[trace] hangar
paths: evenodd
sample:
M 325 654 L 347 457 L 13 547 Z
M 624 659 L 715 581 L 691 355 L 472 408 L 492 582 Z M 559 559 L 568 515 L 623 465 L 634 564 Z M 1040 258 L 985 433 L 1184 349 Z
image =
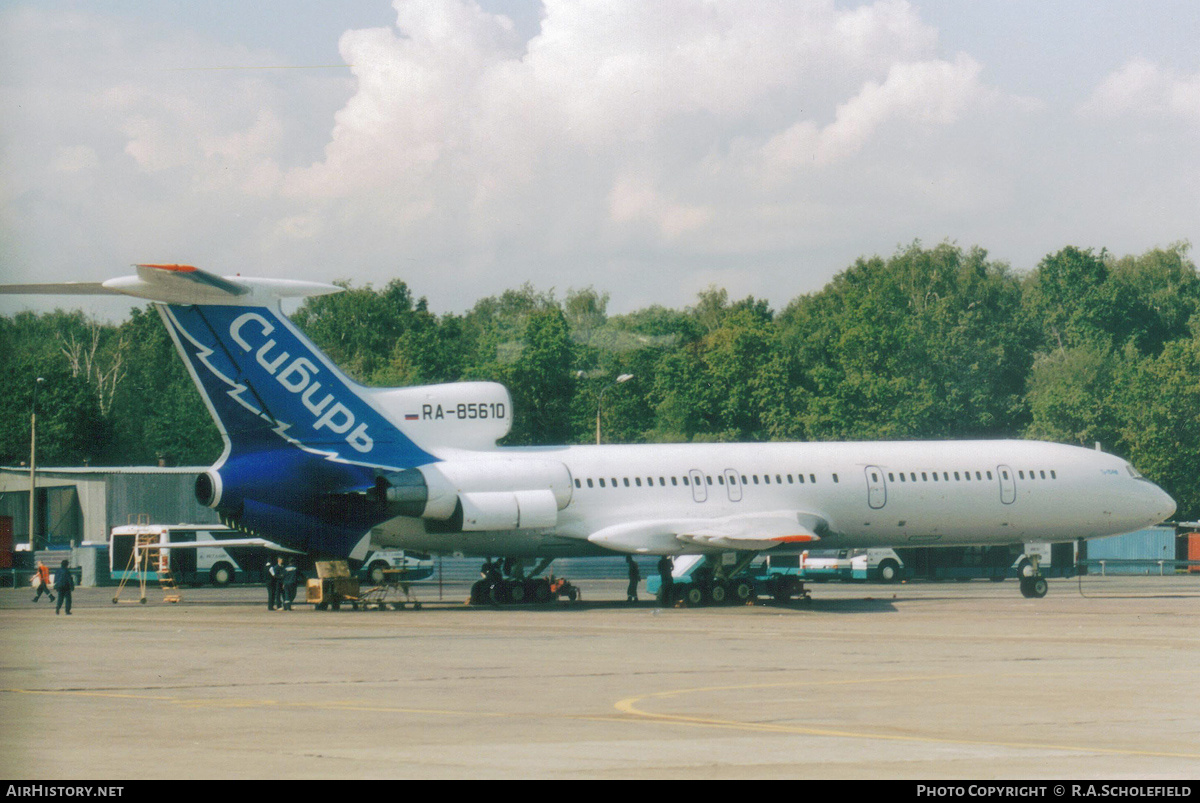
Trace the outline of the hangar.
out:
M 62 548 L 87 542 L 105 543 L 112 527 L 136 522 L 139 516 L 148 516 L 151 522 L 207 524 L 219 522 L 215 511 L 197 503 L 193 489 L 195 477 L 208 467 L 86 467 L 37 468 L 34 485 L 35 515 L 34 549 Z M 30 473 L 27 467 L 0 467 L 0 521 L 10 519 L 12 542 L 17 545 L 29 543 L 29 513 Z

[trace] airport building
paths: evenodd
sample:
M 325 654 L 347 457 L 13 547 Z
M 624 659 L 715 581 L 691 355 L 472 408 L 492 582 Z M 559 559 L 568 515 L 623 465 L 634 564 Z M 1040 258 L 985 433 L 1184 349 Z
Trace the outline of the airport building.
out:
M 154 523 L 218 523 L 216 512 L 198 503 L 193 490 L 195 478 L 208 467 L 106 467 L 42 468 L 38 467 L 34 483 L 35 549 L 62 548 L 87 542 L 105 543 L 112 527 L 137 522 L 139 517 Z M 0 521 L 8 519 L 13 545 L 29 545 L 30 473 L 27 467 L 0 468 Z

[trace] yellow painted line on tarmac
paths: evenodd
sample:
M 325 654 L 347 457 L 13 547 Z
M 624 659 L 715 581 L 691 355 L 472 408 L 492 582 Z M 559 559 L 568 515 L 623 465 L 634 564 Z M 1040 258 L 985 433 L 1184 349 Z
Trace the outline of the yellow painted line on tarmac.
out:
M 800 681 L 688 688 L 664 691 L 626 698 L 615 703 L 615 708 L 624 714 L 662 723 L 672 723 L 699 727 L 775 733 L 898 742 L 995 747 L 1149 757 L 1200 759 L 1200 754 L 1060 744 L 955 738 L 934 736 L 892 734 L 732 720 L 715 717 L 652 712 L 638 707 L 642 702 L 718 692 L 810 686 L 817 687 L 928 681 L 960 680 L 986 677 L 978 674 L 954 674 L 934 676 L 925 675 L 905 677 L 820 681 Z M 1039 674 L 1020 674 L 1009 677 L 1043 677 Z

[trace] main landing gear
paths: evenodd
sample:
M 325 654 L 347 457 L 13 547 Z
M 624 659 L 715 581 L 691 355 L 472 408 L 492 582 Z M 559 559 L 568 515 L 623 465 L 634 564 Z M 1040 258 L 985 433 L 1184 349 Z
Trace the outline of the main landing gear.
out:
M 489 559 L 481 567 L 481 579 L 472 585 L 469 603 L 475 605 L 545 604 L 563 596 L 573 602 L 581 597 L 579 589 L 562 578 L 537 576 L 549 566 L 550 560 L 545 560 L 537 566 L 529 577 L 524 576 L 522 561 L 510 559 L 493 561 Z

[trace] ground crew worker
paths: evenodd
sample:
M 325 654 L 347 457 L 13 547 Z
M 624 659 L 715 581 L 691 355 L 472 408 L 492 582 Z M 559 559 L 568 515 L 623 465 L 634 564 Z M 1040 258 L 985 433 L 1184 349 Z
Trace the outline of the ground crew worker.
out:
M 658 562 L 658 570 L 660 577 L 661 584 L 660 595 L 660 606 L 671 606 L 673 599 L 673 562 L 670 557 L 663 555 Z
M 38 584 L 33 602 L 38 602 L 43 592 L 48 596 L 49 602 L 53 603 L 56 599 L 50 589 L 50 573 L 48 567 L 42 562 L 38 560 L 37 567 L 37 572 Z
M 626 555 L 626 561 L 628 565 L 628 573 L 627 602 L 638 602 L 638 585 L 640 581 L 640 570 L 632 555 Z
M 58 602 L 56 606 L 56 616 L 65 603 L 66 615 L 71 615 L 72 599 L 72 592 L 75 585 L 69 567 L 68 559 L 63 559 L 60 568 L 56 570 L 54 577 L 54 587 L 58 594 Z
M 298 571 L 293 559 L 289 558 L 283 570 L 282 582 L 281 603 L 284 610 L 290 611 L 295 597 L 298 581 Z
M 281 585 L 281 569 L 275 561 L 268 560 L 265 570 L 265 577 L 268 594 L 268 610 L 274 611 L 277 607 L 282 605 L 279 592 Z

